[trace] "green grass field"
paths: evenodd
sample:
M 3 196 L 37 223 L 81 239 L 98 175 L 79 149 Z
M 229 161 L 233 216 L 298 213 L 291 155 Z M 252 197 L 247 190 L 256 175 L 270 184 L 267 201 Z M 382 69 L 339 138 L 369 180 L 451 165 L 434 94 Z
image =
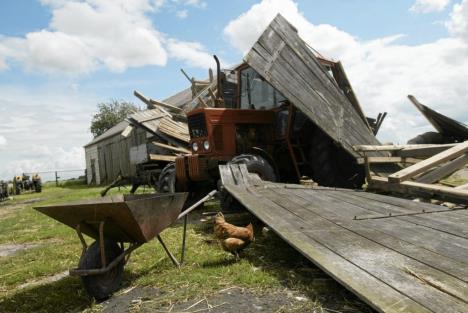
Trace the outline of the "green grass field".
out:
M 213 240 L 211 224 L 193 223 L 188 226 L 187 248 L 185 264 L 179 269 L 175 268 L 155 239 L 135 251 L 125 269 L 123 290 L 137 286 L 149 286 L 162 290 L 162 296 L 150 301 L 153 308 L 166 307 L 170 304 L 208 296 L 221 289 L 237 286 L 259 294 L 287 289 L 304 295 L 308 298 L 297 307 L 297 312 L 304 312 L 312 308 L 323 309 L 322 305 L 333 303 L 335 308 L 346 308 L 348 312 L 369 311 L 368 307 L 361 302 L 273 234 L 262 235 L 261 225 L 257 225 L 256 240 L 246 251 L 242 260 L 236 263 L 233 256 L 221 250 Z M 100 188 L 89 188 L 85 186 L 55 187 L 46 186 L 42 193 L 25 194 L 0 204 L 0 245 L 13 244 L 28 244 L 30 248 L 5 257 L 0 257 L 0 312 L 64 312 L 99 311 L 103 308 L 89 297 L 81 286 L 79 278 L 67 276 L 57 281 L 46 283 L 44 279 L 76 266 L 81 252 L 81 246 L 74 230 L 35 211 L 32 207 L 82 199 L 99 197 Z M 179 257 L 182 237 L 182 224 L 177 224 L 162 232 L 162 236 L 171 251 Z M 206 209 L 212 211 L 219 209 L 215 201 Z M 114 189 L 111 194 L 120 192 Z

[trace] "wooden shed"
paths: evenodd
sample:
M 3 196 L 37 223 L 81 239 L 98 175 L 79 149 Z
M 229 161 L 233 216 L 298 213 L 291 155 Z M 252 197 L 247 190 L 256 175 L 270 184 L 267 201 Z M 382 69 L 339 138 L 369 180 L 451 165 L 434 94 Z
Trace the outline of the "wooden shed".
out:
M 140 111 L 130 116 L 126 120 L 119 123 L 99 136 L 96 137 L 90 142 L 84 146 L 86 162 L 87 184 L 108 184 L 114 181 L 119 174 L 123 176 L 135 176 L 138 166 L 144 163 L 152 160 L 151 156 L 158 155 L 164 155 L 165 152 L 159 147 L 154 146 L 153 142 L 156 130 L 159 125 L 159 120 L 162 116 L 159 110 L 155 109 L 147 109 L 149 110 Z M 188 88 L 162 101 L 178 107 L 182 107 L 192 100 L 191 89 Z M 140 122 L 142 127 L 132 127 L 132 131 L 128 132 L 130 126 L 135 126 L 129 122 Z M 164 120 L 163 124 L 170 128 L 179 126 Z

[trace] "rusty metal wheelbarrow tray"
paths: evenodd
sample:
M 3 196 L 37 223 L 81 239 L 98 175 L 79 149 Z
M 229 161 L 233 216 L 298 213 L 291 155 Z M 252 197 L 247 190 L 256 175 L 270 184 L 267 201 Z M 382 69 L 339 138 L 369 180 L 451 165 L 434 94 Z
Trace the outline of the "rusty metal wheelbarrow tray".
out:
M 134 195 L 132 194 L 111 196 L 88 200 L 40 207 L 36 207 L 35 209 L 48 216 L 58 221 L 75 229 L 80 226 L 80 231 L 97 240 L 99 239 L 99 231 L 100 223 L 105 222 L 103 233 L 106 238 L 119 242 L 144 243 L 149 241 L 174 222 L 180 213 L 187 196 L 187 193 L 175 193 L 171 194 L 148 194 Z

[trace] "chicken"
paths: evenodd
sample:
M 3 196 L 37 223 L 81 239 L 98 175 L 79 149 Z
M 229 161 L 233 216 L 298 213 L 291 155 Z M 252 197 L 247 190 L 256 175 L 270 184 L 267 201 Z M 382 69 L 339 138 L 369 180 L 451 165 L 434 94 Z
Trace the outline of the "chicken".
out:
M 230 224 L 225 221 L 224 215 L 220 212 L 215 216 L 214 223 L 214 233 L 220 242 L 223 249 L 224 250 L 231 253 L 235 256 L 237 261 L 239 258 L 239 252 L 246 248 L 254 239 L 253 225 L 250 223 L 245 227 L 240 227 Z

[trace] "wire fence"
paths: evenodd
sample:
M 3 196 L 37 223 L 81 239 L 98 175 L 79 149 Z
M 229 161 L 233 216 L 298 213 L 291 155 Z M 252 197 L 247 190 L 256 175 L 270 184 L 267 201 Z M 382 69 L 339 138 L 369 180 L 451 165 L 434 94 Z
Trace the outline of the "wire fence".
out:
M 62 170 L 40 171 L 37 172 L 23 173 L 30 176 L 34 174 L 39 174 L 41 177 L 43 183 L 50 182 L 55 182 L 56 186 L 59 186 L 61 182 L 70 181 L 74 181 L 79 182 L 82 180 L 86 184 L 86 169 L 69 169 L 67 170 Z

